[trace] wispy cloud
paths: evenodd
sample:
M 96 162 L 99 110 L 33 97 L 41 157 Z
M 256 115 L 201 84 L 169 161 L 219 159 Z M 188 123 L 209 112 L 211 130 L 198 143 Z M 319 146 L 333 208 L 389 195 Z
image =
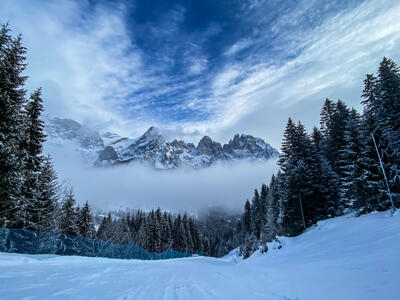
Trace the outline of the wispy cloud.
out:
M 241 40 L 232 45 L 225 53 L 225 55 L 232 56 L 230 55 L 234 55 L 239 52 L 250 47 L 253 43 L 254 42 L 250 39 L 248 38 Z
M 281 132 L 288 116 L 297 105 L 317 102 L 327 96 L 340 97 L 354 106 L 358 105 L 363 74 L 373 72 L 382 56 L 386 55 L 398 60 L 400 51 L 400 5 L 397 0 L 379 1 L 302 1 L 294 3 L 277 3 L 273 1 L 261 1 L 241 2 L 241 10 L 233 12 L 231 23 L 218 17 L 210 21 L 208 26 L 186 25 L 194 21 L 185 6 L 172 6 L 156 17 L 139 21 L 130 19 L 131 13 L 124 4 L 105 5 L 71 0 L 34 2 L 26 0 L 17 0 L 0 3 L 0 22 L 9 21 L 15 32 L 22 32 L 29 51 L 29 87 L 43 86 L 47 111 L 53 115 L 71 117 L 79 121 L 93 123 L 132 136 L 138 135 L 152 124 L 182 136 L 198 139 L 201 134 L 208 134 L 223 141 L 238 131 L 251 133 L 269 139 L 274 146 L 279 146 Z M 301 114 L 310 125 L 315 120 L 311 115 L 318 114 L 318 104 Z
M 296 26 L 302 26 L 295 21 L 301 19 L 301 14 L 308 10 L 292 12 L 289 17 L 283 16 L 284 20 L 278 19 L 274 30 L 292 44 L 286 44 L 287 50 L 278 43 L 280 51 L 279 56 L 271 56 L 271 49 L 262 47 L 271 37 L 262 35 L 252 40 L 251 44 L 260 49 L 257 53 L 249 53 L 242 61 L 232 60 L 216 74 L 213 80 L 213 94 L 226 106 L 221 108 L 221 114 L 212 127 L 220 129 L 224 127 L 241 128 L 249 127 L 241 119 L 248 115 L 253 118 L 258 118 L 261 125 L 268 115 L 268 108 L 278 105 L 286 115 L 278 126 L 282 128 L 287 119 L 289 107 L 303 101 L 313 102 L 331 95 L 343 98 L 351 105 L 358 107 L 363 75 L 374 71 L 383 55 L 399 60 L 400 50 L 400 19 L 396 16 L 400 15 L 400 4 L 396 1 L 367 1 L 351 10 L 340 11 L 311 30 L 304 30 L 300 37 L 298 32 L 278 32 L 285 26 L 285 22 L 296 22 Z M 257 125 L 261 130 L 253 127 L 250 131 L 269 133 L 262 126 Z M 231 47 L 228 52 L 239 47 L 240 42 Z M 293 53 L 297 53 L 295 57 L 290 57 Z

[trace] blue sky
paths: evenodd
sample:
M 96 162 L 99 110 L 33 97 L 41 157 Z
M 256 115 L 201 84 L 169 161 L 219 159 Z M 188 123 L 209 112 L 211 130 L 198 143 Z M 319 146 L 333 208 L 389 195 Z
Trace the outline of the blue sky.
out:
M 28 88 L 43 87 L 47 112 L 53 116 L 70 117 L 100 129 L 108 129 L 135 137 L 152 125 L 162 128 L 167 135 L 197 141 L 204 133 L 224 142 L 237 132 L 252 134 L 263 138 L 278 148 L 288 116 L 301 120 L 310 128 L 318 123 L 319 110 L 325 97 L 340 98 L 350 105 L 359 108 L 363 76 L 375 71 L 380 60 L 384 55 L 400 61 L 400 3 L 396 0 L 379 1 L 323 0 L 275 1 L 85 1 L 63 0 L 43 1 L 16 0 L 0 2 L 0 22 L 8 21 L 15 33 L 22 32 L 28 51 Z

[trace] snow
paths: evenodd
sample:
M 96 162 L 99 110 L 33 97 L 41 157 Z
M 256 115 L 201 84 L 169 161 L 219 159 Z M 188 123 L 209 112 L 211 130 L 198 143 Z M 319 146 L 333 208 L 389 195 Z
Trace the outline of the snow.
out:
M 0 253 L 0 299 L 147 299 L 233 299 L 302 300 L 389 299 L 393 300 L 400 299 L 398 284 L 400 276 L 400 213 L 392 217 L 389 212 L 370 214 L 356 218 L 350 215 L 320 222 L 301 236 L 281 239 L 283 247 L 279 250 L 270 243 L 270 249 L 266 254 L 256 253 L 248 259 L 244 261 L 235 256 L 234 251 L 222 259 L 200 257 L 155 261 L 123 260 L 99 258 L 73 257 L 66 257 L 47 255 L 25 255 Z

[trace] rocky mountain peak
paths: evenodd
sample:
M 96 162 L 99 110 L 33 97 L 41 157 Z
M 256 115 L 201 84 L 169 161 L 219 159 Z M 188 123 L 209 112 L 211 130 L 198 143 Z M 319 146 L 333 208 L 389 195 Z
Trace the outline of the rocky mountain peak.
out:
M 197 149 L 199 155 L 215 155 L 219 156 L 222 152 L 222 147 L 220 143 L 214 141 L 208 136 L 204 136 L 199 142 Z
M 70 119 L 63 119 L 56 118 L 47 120 L 45 130 L 48 135 L 48 143 L 63 144 L 67 142 L 78 141 L 73 145 L 79 145 L 77 150 L 81 152 L 92 164 L 99 166 L 114 165 L 134 161 L 139 161 L 149 164 L 157 169 L 170 169 L 187 166 L 197 169 L 207 167 L 218 161 L 228 161 L 244 159 L 264 161 L 278 156 L 278 152 L 263 140 L 250 135 L 236 134 L 227 144 L 223 145 L 213 140 L 208 136 L 204 136 L 199 142 L 197 147 L 192 143 L 187 143 L 181 140 L 166 141 L 158 128 L 152 126 L 139 138 L 133 139 L 122 137 L 117 134 L 108 132 L 101 135 L 97 132 L 89 129 Z

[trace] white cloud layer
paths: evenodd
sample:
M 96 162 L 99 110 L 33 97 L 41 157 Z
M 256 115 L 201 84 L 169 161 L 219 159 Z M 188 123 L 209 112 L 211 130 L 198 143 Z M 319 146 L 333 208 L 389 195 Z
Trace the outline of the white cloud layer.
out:
M 221 206 L 238 211 L 242 210 L 246 198 L 252 199 L 254 188 L 259 189 L 262 184 L 270 180 L 270 176 L 278 169 L 274 160 L 267 163 L 256 163 L 241 161 L 231 164 L 218 164 L 208 168 L 199 170 L 183 169 L 164 171 L 155 170 L 140 164 L 132 164 L 108 168 L 91 168 L 81 161 L 81 156 L 67 146 L 57 147 L 47 145 L 46 150 L 54 154 L 54 158 L 56 169 L 61 178 L 68 181 L 75 191 L 76 197 L 81 204 L 88 200 L 94 206 L 102 209 L 135 208 L 150 209 L 158 207 L 174 211 L 187 211 L 195 213 L 206 207 Z

